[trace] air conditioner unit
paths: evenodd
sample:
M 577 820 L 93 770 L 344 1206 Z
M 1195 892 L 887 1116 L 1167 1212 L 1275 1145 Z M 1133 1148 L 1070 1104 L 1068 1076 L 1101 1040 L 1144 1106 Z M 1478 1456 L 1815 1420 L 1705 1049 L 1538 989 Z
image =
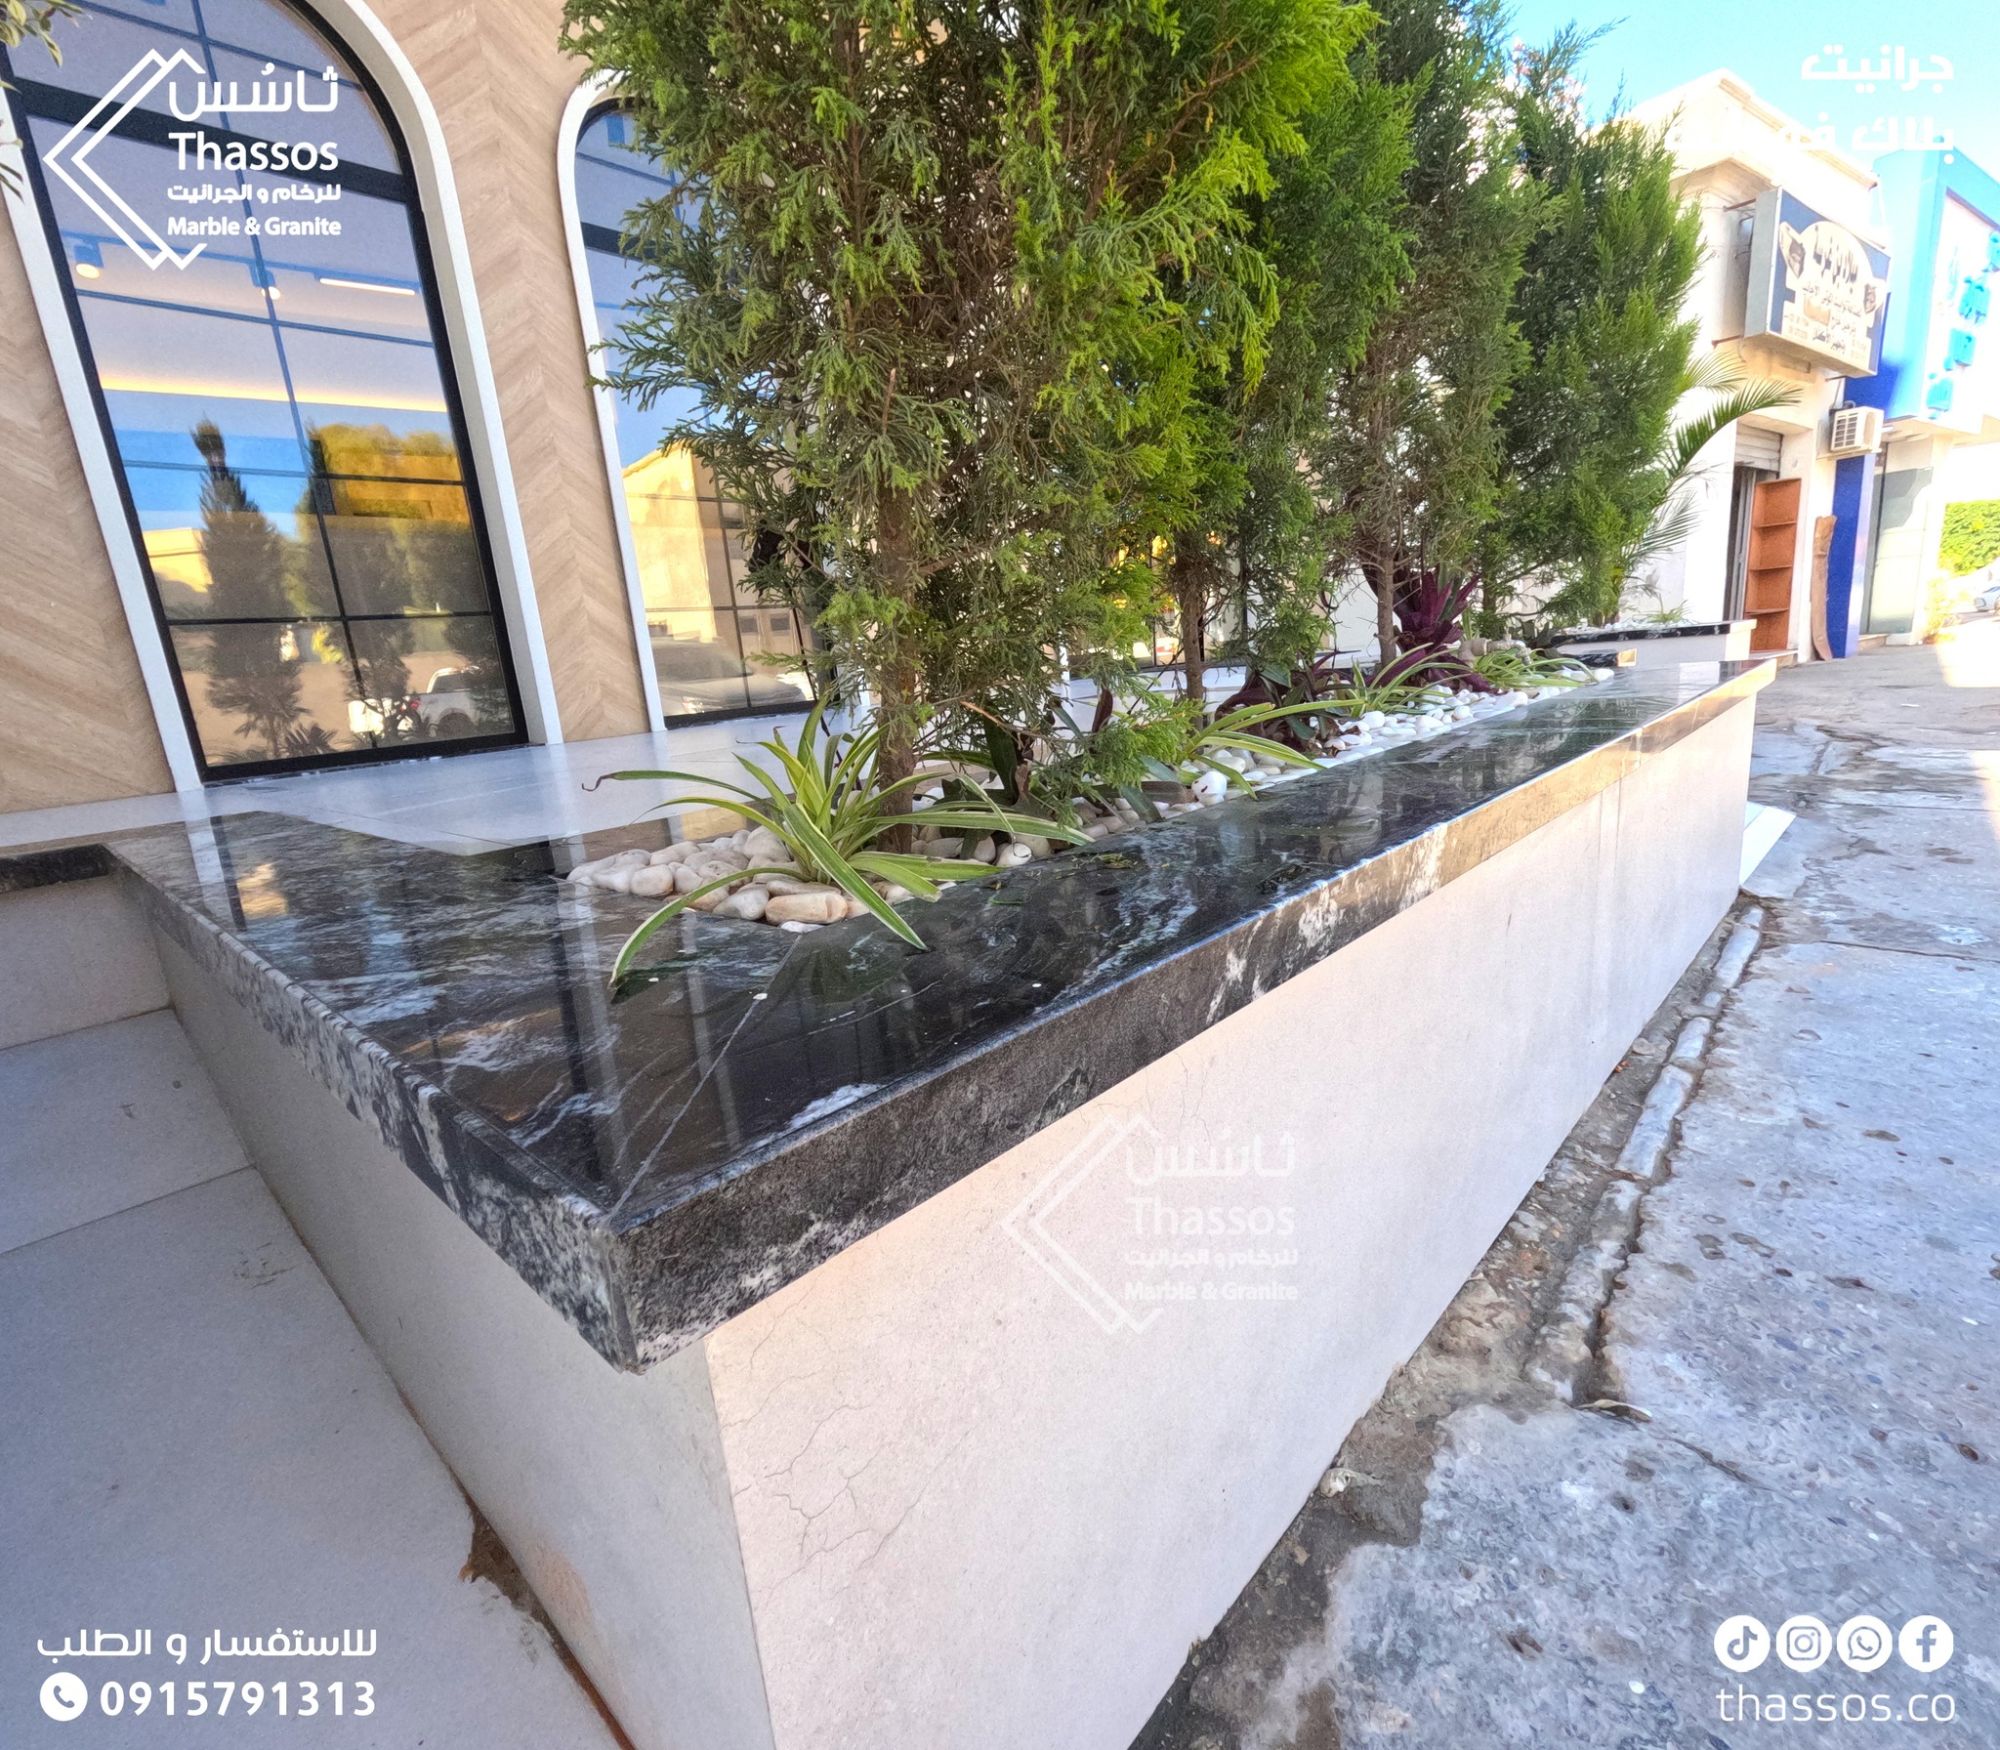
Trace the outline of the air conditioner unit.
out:
M 1865 406 L 1850 406 L 1836 409 L 1831 415 L 1826 452 L 1829 456 L 1839 457 L 1869 454 L 1880 448 L 1883 425 L 1882 409 Z

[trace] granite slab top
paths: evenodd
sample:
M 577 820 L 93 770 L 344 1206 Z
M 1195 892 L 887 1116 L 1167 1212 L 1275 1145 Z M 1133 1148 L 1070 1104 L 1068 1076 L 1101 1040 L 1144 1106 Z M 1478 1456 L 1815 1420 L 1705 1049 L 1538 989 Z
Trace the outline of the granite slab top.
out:
M 1722 620 L 1711 622 L 1678 621 L 1644 625 L 1573 630 L 1555 634 L 1548 639 L 1551 648 L 1575 643 L 1620 642 L 1628 640 L 1658 640 L 1725 635 L 1738 626 L 1750 626 L 1750 620 Z
M 692 914 L 655 936 L 644 978 L 614 1000 L 606 976 L 620 944 L 653 904 L 560 881 L 569 866 L 628 844 L 667 843 L 669 823 L 466 856 L 432 851 L 275 814 L 251 813 L 108 835 L 100 847 L 0 854 L 0 888 L 116 872 L 163 931 L 278 1036 L 609 1361 L 633 1369 L 656 1362 L 1620 778 L 1765 684 L 1772 667 L 1762 660 L 1621 671 L 1614 679 L 954 889 L 911 913 L 928 946 L 917 952 L 864 918 L 805 934 Z

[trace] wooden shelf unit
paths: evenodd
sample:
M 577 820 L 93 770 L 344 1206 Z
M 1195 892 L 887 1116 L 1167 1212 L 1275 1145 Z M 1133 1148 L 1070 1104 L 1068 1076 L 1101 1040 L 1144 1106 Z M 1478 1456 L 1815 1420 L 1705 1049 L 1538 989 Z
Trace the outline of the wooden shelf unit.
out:
M 1803 480 L 1794 478 L 1765 481 L 1754 488 L 1746 569 L 1744 612 L 1754 620 L 1750 646 L 1754 652 L 1782 651 L 1790 648 L 1790 616 Z

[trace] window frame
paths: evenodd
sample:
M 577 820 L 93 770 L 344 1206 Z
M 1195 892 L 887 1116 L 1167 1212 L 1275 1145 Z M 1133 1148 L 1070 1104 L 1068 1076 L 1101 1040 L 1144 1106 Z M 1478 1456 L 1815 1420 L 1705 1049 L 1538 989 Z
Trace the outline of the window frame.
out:
M 486 593 L 487 609 L 452 615 L 336 615 L 341 625 L 459 617 L 485 617 L 493 630 L 512 729 L 505 732 L 285 758 L 210 762 L 173 634 L 227 621 L 169 620 L 145 536 L 132 481 L 132 468 L 167 466 L 128 462 L 119 441 L 42 159 L 28 124 L 37 119 L 63 121 L 63 111 L 77 106 L 78 94 L 18 74 L 12 54 L 0 47 L 0 65 L 31 202 L 55 270 L 53 275 L 116 490 L 196 776 L 206 786 L 301 773 L 445 757 L 528 745 L 528 721 L 485 502 L 465 408 L 466 397 L 439 287 L 440 276 L 416 168 L 394 108 L 377 78 L 330 22 L 306 0 L 261 0 L 279 12 L 294 15 L 333 48 L 396 155 L 397 171 L 361 164 L 286 173 L 295 180 L 355 187 L 357 192 L 396 202 L 407 218 L 431 347 L 436 359 L 463 492 Z M 160 21 L 141 19 L 113 1 L 104 9 L 192 43 L 220 40 L 241 51 L 233 40 L 196 37 Z M 217 139 L 250 141 L 258 137 L 214 128 Z M 256 477 L 273 473 L 253 465 L 240 471 Z M 324 620 L 320 614 L 274 626 Z
M 750 719 L 798 715 L 812 708 L 810 695 L 794 703 L 748 702 L 748 684 L 757 671 L 749 665 L 736 616 L 747 609 L 762 612 L 773 605 L 741 593 L 732 562 L 729 571 L 730 603 L 710 609 L 718 622 L 728 615 L 746 695 L 745 704 L 683 713 L 667 713 L 655 661 L 636 541 L 625 491 L 617 428 L 618 411 L 614 393 L 596 377 L 592 363 L 592 391 L 598 409 L 610 497 L 620 537 L 620 552 L 633 617 L 635 649 L 652 726 L 661 730 Z M 590 266 L 591 253 L 624 255 L 617 232 L 582 217 L 577 168 L 588 133 L 599 121 L 626 108 L 611 81 L 598 78 L 573 92 L 558 137 L 559 171 L 564 221 L 588 353 L 594 353 L 611 342 L 600 321 Z M 793 608 L 784 606 L 802 650 L 811 647 L 814 633 Z

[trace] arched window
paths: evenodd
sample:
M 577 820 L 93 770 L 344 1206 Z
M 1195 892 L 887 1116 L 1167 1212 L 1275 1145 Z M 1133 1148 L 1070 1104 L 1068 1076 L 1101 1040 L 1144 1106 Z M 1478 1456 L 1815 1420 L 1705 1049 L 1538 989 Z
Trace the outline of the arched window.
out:
M 740 509 L 719 496 L 712 475 L 685 450 L 658 447 L 666 411 L 642 412 L 620 396 L 615 412 L 621 490 L 630 527 L 647 634 L 664 715 L 669 719 L 792 708 L 806 702 L 808 686 L 796 667 L 774 666 L 767 658 L 795 658 L 801 650 L 801 631 L 792 612 L 779 602 L 759 602 L 741 583 L 748 555 Z M 633 284 L 634 270 L 622 247 L 625 215 L 668 186 L 649 161 L 631 150 L 632 129 L 614 106 L 593 113 L 580 135 L 576 166 L 577 205 L 598 332 L 614 343 Z
M 17 50 L 6 76 L 71 311 L 204 775 L 232 775 L 520 742 L 524 736 L 484 527 L 409 161 L 384 102 L 304 8 L 271 0 L 87 0 L 79 17 L 59 21 L 60 65 L 36 44 Z

